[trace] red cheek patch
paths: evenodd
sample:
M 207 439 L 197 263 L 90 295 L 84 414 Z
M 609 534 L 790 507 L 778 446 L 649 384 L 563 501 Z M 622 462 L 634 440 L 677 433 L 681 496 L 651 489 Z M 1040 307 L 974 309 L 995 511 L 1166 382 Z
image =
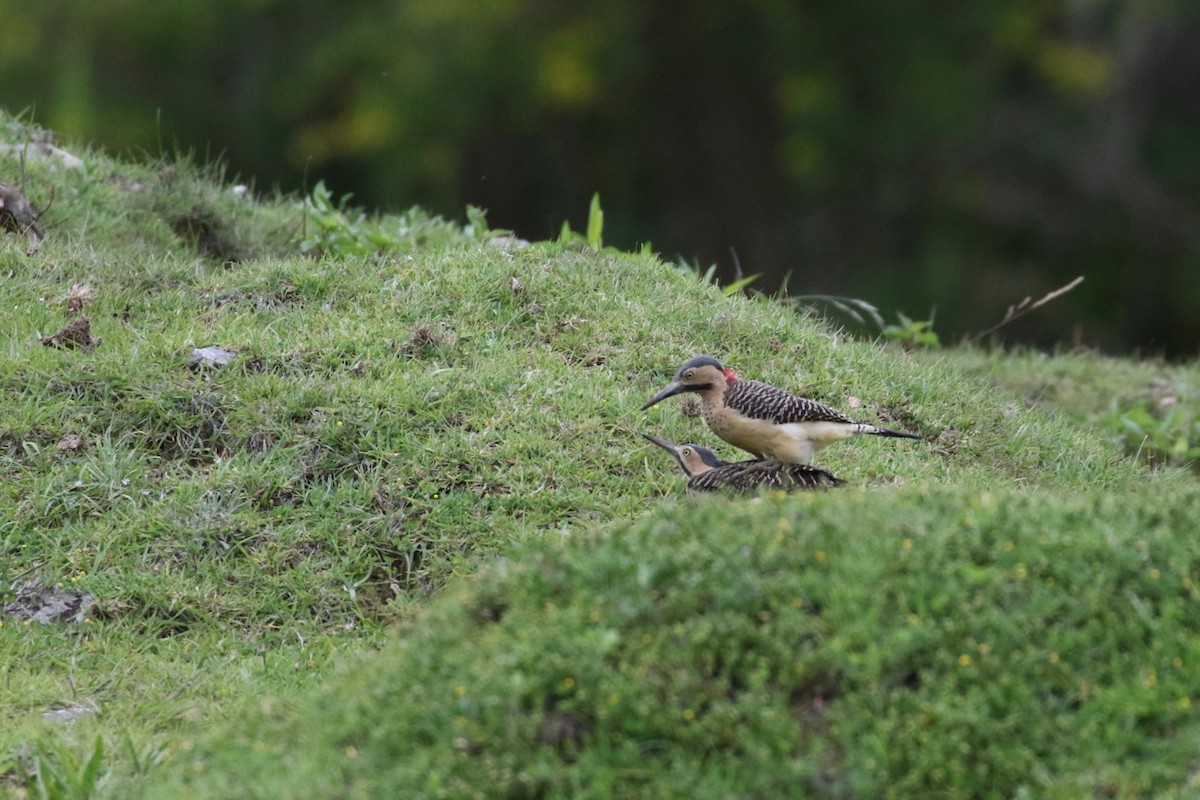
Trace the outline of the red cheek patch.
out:
M 724 368 L 723 372 L 728 384 L 732 384 L 738 380 L 738 376 L 733 370 L 728 368 Z

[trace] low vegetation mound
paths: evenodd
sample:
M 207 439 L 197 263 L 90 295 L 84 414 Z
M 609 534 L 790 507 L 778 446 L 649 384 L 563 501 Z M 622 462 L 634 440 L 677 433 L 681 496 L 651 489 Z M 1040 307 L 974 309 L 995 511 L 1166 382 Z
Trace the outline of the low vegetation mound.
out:
M 185 753 L 171 780 L 145 796 L 445 797 L 925 797 L 1185 797 L 1200 729 L 1193 706 L 1200 681 L 1200 616 L 1196 615 L 1200 542 L 1181 534 L 1200 513 L 1200 492 L 1188 487 L 1137 500 L 1003 489 L 969 492 L 933 487 L 902 492 L 829 493 L 759 502 L 668 504 L 606 532 L 518 549 L 480 577 L 457 587 L 400 630 L 395 644 L 346 670 L 328 688 L 297 706 L 263 704 L 226 740 Z

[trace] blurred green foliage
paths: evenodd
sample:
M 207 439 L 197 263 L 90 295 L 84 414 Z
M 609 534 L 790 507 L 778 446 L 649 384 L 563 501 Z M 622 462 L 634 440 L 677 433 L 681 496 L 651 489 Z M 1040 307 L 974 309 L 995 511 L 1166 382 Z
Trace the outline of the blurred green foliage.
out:
M 1109 427 L 1126 449 L 1151 465 L 1163 465 L 1200 467 L 1200 423 L 1195 406 L 1160 402 L 1152 404 L 1139 400 L 1123 408 L 1114 401 L 1109 411 L 1100 417 L 1101 422 Z
M 229 0 L 183 3 L 0 0 L 0 105 L 31 114 L 49 128 L 120 150 L 195 149 L 261 181 L 306 191 L 322 178 L 336 196 L 352 190 L 358 202 L 395 208 L 419 203 L 433 214 L 457 214 L 468 202 L 489 209 L 492 220 L 529 238 L 552 238 L 566 217 L 586 231 L 587 199 L 598 190 L 605 200 L 605 239 L 624 250 L 650 240 L 666 254 L 719 263 L 725 279 L 735 273 L 729 250 L 770 289 L 790 278 L 796 291 L 860 296 L 885 309 L 939 307 L 944 336 L 984 330 L 1018 297 L 1043 293 L 1082 272 L 1086 287 L 1004 332 L 1006 336 L 1058 341 L 1073 336 L 1104 345 L 1193 353 L 1200 335 L 1197 213 L 1200 209 L 1199 62 L 1192 46 L 1200 19 L 1187 3 L 1164 0 L 981 0 L 968 4 L 856 0 L 828 3 L 699 0 L 690 4 L 512 0 L 366 0 L 356 3 Z
M 896 312 L 897 323 L 887 325 L 883 327 L 882 334 L 884 338 L 899 343 L 904 349 L 909 350 L 919 347 L 937 348 L 940 344 L 939 335 L 933 330 L 933 313 L 929 320 L 913 320 L 901 312 Z

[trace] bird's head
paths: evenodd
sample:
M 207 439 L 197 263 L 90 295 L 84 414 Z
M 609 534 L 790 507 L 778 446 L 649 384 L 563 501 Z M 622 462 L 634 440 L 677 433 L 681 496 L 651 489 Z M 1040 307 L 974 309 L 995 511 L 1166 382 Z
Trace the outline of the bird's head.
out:
M 693 444 L 676 445 L 648 434 L 642 434 L 644 438 L 671 453 L 689 478 L 726 464 L 711 451 L 706 448 Z
M 710 356 L 702 355 L 692 358 L 682 365 L 676 373 L 672 382 L 642 406 L 641 410 L 645 410 L 671 396 L 687 392 L 698 392 L 723 391 L 738 378 L 732 370 L 727 369 L 716 359 Z

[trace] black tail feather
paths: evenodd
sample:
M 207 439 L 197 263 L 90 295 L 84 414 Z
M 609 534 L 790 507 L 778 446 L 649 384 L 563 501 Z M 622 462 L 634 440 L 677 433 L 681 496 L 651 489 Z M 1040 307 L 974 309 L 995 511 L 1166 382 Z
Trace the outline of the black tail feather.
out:
M 901 438 L 917 440 L 923 439 L 920 435 L 912 433 L 880 428 L 875 429 L 871 434 L 886 437 Z

